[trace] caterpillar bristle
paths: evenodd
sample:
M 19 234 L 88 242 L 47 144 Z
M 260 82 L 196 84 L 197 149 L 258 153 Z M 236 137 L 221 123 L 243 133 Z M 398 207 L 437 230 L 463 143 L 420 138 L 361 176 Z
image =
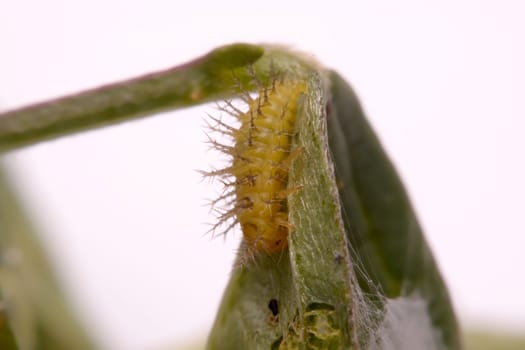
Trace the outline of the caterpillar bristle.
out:
M 245 111 L 231 100 L 225 100 L 222 105 L 217 106 L 218 111 L 234 118 L 233 122 L 226 121 L 220 116 L 209 115 L 206 128 L 210 134 L 218 134 L 230 140 L 232 144 L 213 138 L 209 134 L 207 142 L 211 148 L 227 156 L 230 164 L 223 168 L 200 173 L 205 177 L 218 178 L 222 185 L 223 193 L 210 203 L 217 220 L 210 230 L 214 236 L 226 234 L 236 226 L 240 226 L 244 238 L 241 248 L 247 261 L 252 261 L 257 254 L 262 253 L 270 254 L 281 251 L 287 247 L 289 234 L 294 228 L 288 217 L 288 197 L 301 190 L 301 186 L 288 187 L 288 174 L 294 160 L 304 152 L 303 148 L 291 149 L 291 139 L 294 135 L 298 100 L 300 95 L 306 93 L 306 86 L 304 82 L 286 78 L 284 74 L 277 74 L 271 64 L 270 78 L 266 84 L 259 79 L 252 67 L 248 68 L 248 73 L 257 89 L 257 95 L 253 97 L 248 90 L 244 89 L 239 79 L 234 76 L 233 80 L 238 90 L 238 96 L 249 108 Z

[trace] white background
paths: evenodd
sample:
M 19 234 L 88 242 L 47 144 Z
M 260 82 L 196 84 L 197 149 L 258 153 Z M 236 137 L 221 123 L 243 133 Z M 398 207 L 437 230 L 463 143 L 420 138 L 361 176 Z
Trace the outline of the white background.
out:
M 378 1 L 318 2 L 314 5 L 282 1 L 249 2 L 145 1 L 4 0 L 0 5 L 0 108 L 7 109 L 183 63 L 219 45 L 240 41 L 282 43 L 314 54 L 320 62 L 341 72 L 354 86 L 373 124 L 406 183 L 427 236 L 448 283 L 461 320 L 467 325 L 480 324 L 525 330 L 524 224 L 525 172 L 523 151 L 525 144 L 525 4 L 521 1 Z M 109 349 L 140 350 L 204 338 L 212 322 L 227 279 L 239 237 L 231 234 L 225 241 L 204 235 L 212 218 L 204 204 L 216 191 L 195 172 L 216 163 L 204 147 L 203 120 L 211 105 L 179 111 L 43 143 L 5 156 L 22 192 L 38 222 L 72 300 L 101 344 Z

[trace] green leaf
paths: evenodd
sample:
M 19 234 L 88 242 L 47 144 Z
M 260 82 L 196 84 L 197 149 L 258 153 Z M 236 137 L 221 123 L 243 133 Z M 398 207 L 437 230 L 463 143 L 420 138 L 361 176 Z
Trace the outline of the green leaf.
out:
M 365 118 L 352 89 L 335 73 L 325 71 L 300 59 L 291 54 L 281 57 L 293 67 L 295 62 L 304 69 L 296 69 L 291 73 L 306 78 L 310 88 L 304 99 L 298 101 L 297 133 L 294 137 L 294 147 L 304 147 L 305 153 L 295 160 L 289 175 L 289 187 L 304 186 L 301 191 L 291 196 L 288 203 L 290 220 L 296 228 L 289 237 L 289 249 L 281 254 L 257 257 L 254 263 L 234 269 L 207 344 L 207 349 L 376 349 L 399 348 L 460 349 L 461 345 L 457 324 L 447 291 L 424 238 L 401 182 Z M 273 300 L 279 303 L 279 313 L 277 321 L 268 304 Z M 259 62 L 265 60 L 266 53 L 255 65 L 258 75 L 265 71 L 257 68 Z
M 4 323 L 4 319 L 0 318 L 0 340 L 10 344 L 6 349 L 37 350 L 43 349 L 56 350 L 86 350 L 94 348 L 91 341 L 85 333 L 55 279 L 47 258 L 47 254 L 42 248 L 33 228 L 9 187 L 7 177 L 0 168 L 0 254 L 1 258 L 0 273 L 0 293 L 3 297 L 2 303 L 5 307 L 9 327 Z M 10 339 L 7 326 L 11 329 L 15 337 L 18 348 L 14 347 Z
M 459 329 L 447 290 L 418 222 L 402 183 L 394 168 L 366 119 L 355 94 L 347 83 L 336 72 L 331 72 L 331 102 L 329 106 L 328 137 L 335 165 L 339 185 L 341 202 L 345 216 L 345 225 L 354 262 L 365 271 L 359 275 L 360 286 L 367 293 L 374 293 L 376 288 L 387 298 L 396 298 L 416 295 L 424 300 L 426 308 L 436 331 L 440 333 L 446 349 L 459 349 L 461 344 Z
M 465 348 L 468 350 L 521 350 L 525 349 L 525 335 L 517 333 L 501 332 L 485 330 L 471 330 L 466 332 L 465 339 Z
M 2 303 L 2 308 L 4 309 L 0 313 L 0 349 L 9 350 L 16 350 L 17 348 L 11 328 L 8 323 L 7 316 L 5 311 L 5 303 Z
M 314 69 L 304 67 L 300 75 L 308 76 L 308 93 L 301 100 L 292 102 L 298 103 L 297 132 L 293 139 L 293 148 L 305 147 L 305 153 L 296 159 L 289 179 L 291 187 L 303 186 L 299 195 L 292 195 L 289 203 L 290 221 L 296 226 L 289 240 L 289 249 L 275 255 L 259 255 L 254 262 L 234 269 L 231 281 L 226 291 L 213 329 L 208 340 L 208 349 L 297 349 L 301 348 L 340 349 L 350 347 L 354 339 L 349 320 L 352 310 L 352 292 L 357 286 L 352 274 L 345 235 L 339 211 L 337 192 L 327 148 L 325 133 L 324 96 L 322 76 Z M 272 301 L 278 306 L 278 313 L 269 306 Z M 288 61 L 293 61 L 294 57 L 288 57 Z

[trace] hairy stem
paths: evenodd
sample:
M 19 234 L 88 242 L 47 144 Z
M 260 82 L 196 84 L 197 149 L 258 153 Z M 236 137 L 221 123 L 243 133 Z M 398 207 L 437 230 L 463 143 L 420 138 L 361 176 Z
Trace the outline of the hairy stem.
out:
M 202 57 L 183 65 L 163 71 L 116 83 L 46 102 L 36 104 L 0 114 L 0 152 L 7 151 L 45 140 L 80 131 L 104 126 L 170 109 L 180 108 L 226 97 L 231 89 L 231 79 L 226 79 L 235 68 L 250 65 L 263 55 L 264 49 L 259 46 L 244 44 L 234 44 L 219 48 Z

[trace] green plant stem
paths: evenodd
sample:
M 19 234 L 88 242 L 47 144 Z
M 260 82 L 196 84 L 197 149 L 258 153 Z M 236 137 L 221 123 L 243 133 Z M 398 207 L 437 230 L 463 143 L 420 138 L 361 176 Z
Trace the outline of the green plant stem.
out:
M 227 97 L 232 85 L 231 74 L 233 69 L 251 64 L 263 55 L 264 49 L 259 46 L 244 44 L 235 44 L 219 48 L 202 57 L 181 66 L 129 80 L 104 86 L 51 101 L 37 104 L 0 114 L 0 153 L 41 141 L 80 131 L 116 123 L 171 109 L 185 107 Z

